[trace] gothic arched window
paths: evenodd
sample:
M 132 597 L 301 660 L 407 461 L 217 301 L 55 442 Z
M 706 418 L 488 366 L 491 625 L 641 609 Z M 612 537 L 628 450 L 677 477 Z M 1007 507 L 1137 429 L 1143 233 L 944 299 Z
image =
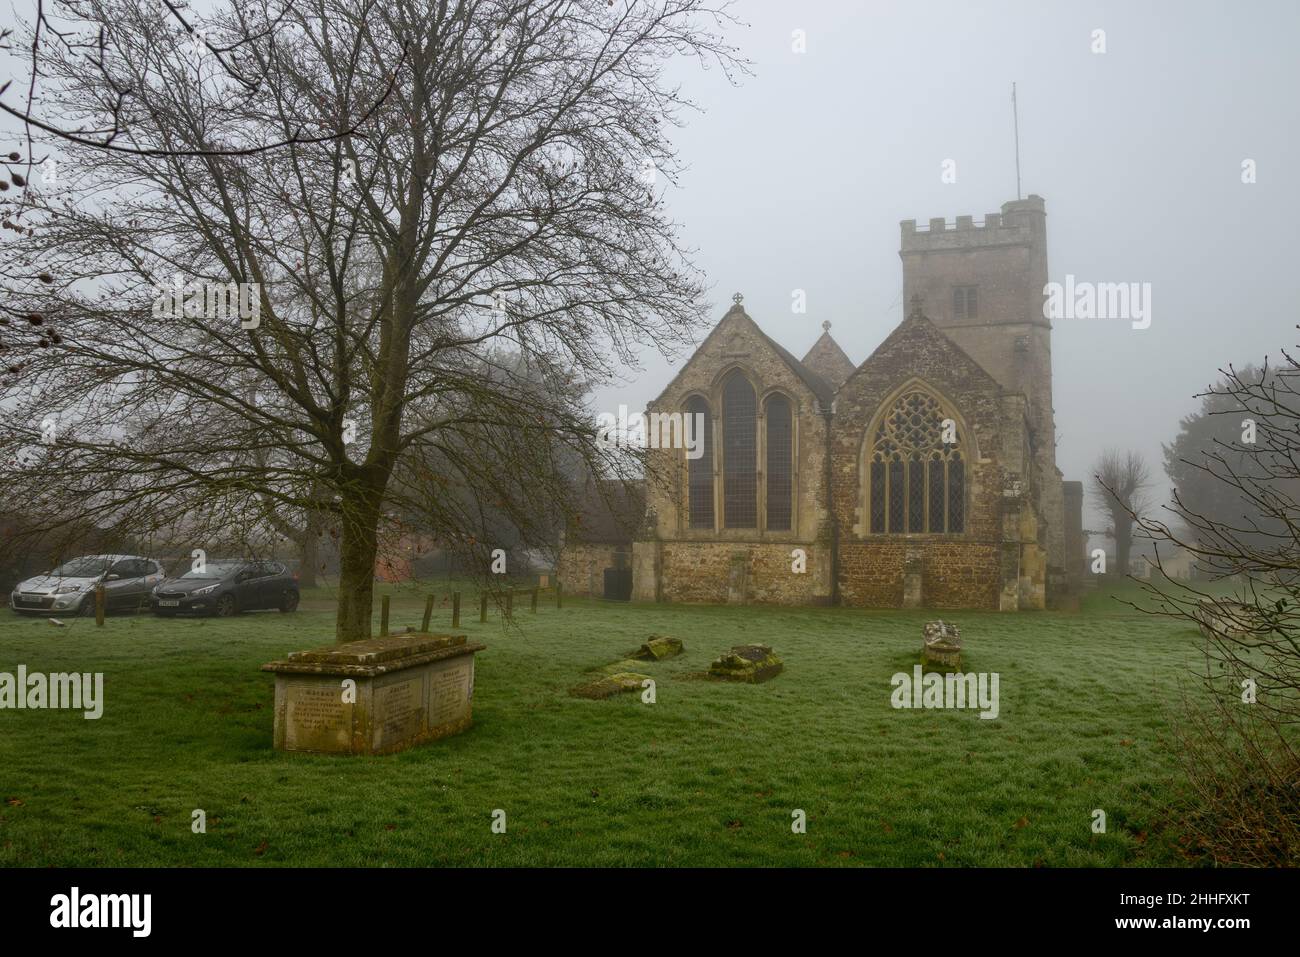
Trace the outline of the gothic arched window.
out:
M 870 529 L 872 534 L 931 533 L 961 533 L 964 529 L 965 479 L 963 446 L 953 418 L 935 396 L 918 388 L 902 394 L 880 420 L 867 453 L 868 468 Z
M 790 401 L 782 395 L 773 394 L 765 401 L 766 445 L 766 529 L 786 532 L 792 528 L 793 471 L 793 425 Z
M 688 527 L 712 529 L 714 524 L 713 422 L 708 403 L 702 397 L 694 396 L 686 402 L 685 409 L 690 425 L 684 424 L 685 428 L 690 429 L 692 441 L 700 443 L 701 453 L 697 458 L 687 458 L 688 478 Z M 703 433 L 696 431 L 697 415 L 703 416 Z
M 724 527 L 729 528 L 757 528 L 757 406 L 755 390 L 741 372 L 733 371 L 725 380 L 722 393 L 722 453 Z

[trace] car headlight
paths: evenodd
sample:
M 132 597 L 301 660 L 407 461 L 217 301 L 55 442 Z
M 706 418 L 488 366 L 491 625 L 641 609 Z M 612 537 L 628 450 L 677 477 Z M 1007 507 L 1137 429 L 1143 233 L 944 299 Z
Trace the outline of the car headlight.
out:
M 190 597 L 203 596 L 213 592 L 220 587 L 219 583 L 195 590 L 190 593 Z
M 76 584 L 58 586 L 55 591 L 55 594 L 77 593 L 84 590 L 84 586 Z

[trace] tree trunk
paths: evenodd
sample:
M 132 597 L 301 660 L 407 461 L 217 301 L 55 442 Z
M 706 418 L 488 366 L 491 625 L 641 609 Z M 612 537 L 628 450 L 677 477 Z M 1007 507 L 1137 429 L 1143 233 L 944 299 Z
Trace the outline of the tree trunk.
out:
M 300 588 L 316 588 L 319 559 L 319 529 L 309 524 L 308 528 L 301 543 L 300 552 L 300 560 L 299 583 Z
M 1119 512 L 1113 515 L 1114 535 L 1116 546 L 1116 573 L 1120 575 L 1127 575 L 1129 571 L 1129 565 L 1132 541 L 1132 522 L 1127 512 Z
M 358 492 L 358 498 L 343 503 L 340 550 L 340 567 L 335 640 L 339 643 L 370 638 L 375 566 L 378 549 L 378 527 L 382 489 L 369 488 Z

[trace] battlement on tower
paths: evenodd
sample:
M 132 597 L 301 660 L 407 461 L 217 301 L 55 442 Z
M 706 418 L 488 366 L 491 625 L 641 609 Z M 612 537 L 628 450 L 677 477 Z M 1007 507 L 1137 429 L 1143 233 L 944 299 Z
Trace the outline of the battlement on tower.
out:
M 976 220 L 970 215 L 957 216 L 951 223 L 943 217 L 931 218 L 926 226 L 918 226 L 917 220 L 901 220 L 901 253 L 1002 246 L 1010 246 L 1031 244 L 1044 234 L 1045 202 L 1041 196 L 1031 194 L 1028 198 L 1004 203 L 1000 212 L 986 213 L 983 220 Z

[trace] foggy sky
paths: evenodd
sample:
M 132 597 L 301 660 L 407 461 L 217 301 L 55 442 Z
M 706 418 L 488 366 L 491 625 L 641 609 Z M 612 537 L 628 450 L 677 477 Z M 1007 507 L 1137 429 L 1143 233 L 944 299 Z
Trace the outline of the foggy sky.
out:
M 1300 4 L 1293 3 L 889 2 L 743 0 L 735 9 L 748 26 L 729 33 L 755 70 L 734 89 L 719 74 L 681 66 L 683 91 L 708 109 L 674 137 L 689 170 L 666 200 L 713 287 L 710 329 L 738 290 L 759 327 L 800 357 L 817 338 L 824 320 L 854 363 L 861 363 L 903 318 L 899 220 L 971 214 L 977 219 L 1017 196 L 1010 85 L 1018 83 L 1023 194 L 1038 193 L 1046 200 L 1050 279 L 1152 283 L 1152 324 L 1142 331 L 1121 320 L 1057 320 L 1052 335 L 1059 464 L 1067 479 L 1087 480 L 1099 451 L 1109 446 L 1142 450 L 1166 493 L 1161 450 L 1221 365 L 1258 362 L 1298 343 L 1300 188 L 1297 184 Z M 597 409 L 645 408 L 680 367 L 648 355 L 630 383 L 597 392 Z M 957 183 L 941 183 L 941 163 L 950 157 L 957 163 Z M 1091 53 L 1092 30 L 1106 30 L 1106 54 Z M 1257 162 L 1258 182 L 1241 183 L 1241 162 Z M 807 313 L 791 313 L 794 289 L 807 291 Z M 790 51 L 794 29 L 807 32 L 807 53 Z
M 722 317 L 734 291 L 744 293 L 746 310 L 768 334 L 801 357 L 820 334 L 823 320 L 854 363 L 861 363 L 903 317 L 899 220 L 986 214 L 1016 196 L 1010 86 L 1019 86 L 1022 192 L 1046 198 L 1050 279 L 1152 283 L 1152 324 L 1141 331 L 1120 320 L 1057 320 L 1052 334 L 1058 461 L 1067 479 L 1085 480 L 1103 447 L 1139 449 L 1165 487 L 1160 448 L 1223 364 L 1256 362 L 1300 342 L 1299 186 L 1297 182 L 1300 4 L 1293 2 L 1045 2 L 741 0 L 734 10 L 747 25 L 728 32 L 755 71 L 734 88 L 719 73 L 683 63 L 673 69 L 684 93 L 706 107 L 673 137 L 689 171 L 665 196 L 713 290 L 708 329 Z M 644 408 L 680 367 L 647 353 L 643 369 L 593 396 L 594 412 Z M 1258 183 L 1244 186 L 1239 173 L 1246 157 L 1257 161 Z M 797 288 L 807 292 L 807 313 L 792 314 L 791 295 Z M 1091 53 L 1092 30 L 1106 30 L 1106 54 Z M 957 183 L 941 183 L 941 163 L 956 160 Z M 806 31 L 807 53 L 792 53 L 792 30 Z M 10 9 L 30 18 L 32 0 L 13 0 Z

